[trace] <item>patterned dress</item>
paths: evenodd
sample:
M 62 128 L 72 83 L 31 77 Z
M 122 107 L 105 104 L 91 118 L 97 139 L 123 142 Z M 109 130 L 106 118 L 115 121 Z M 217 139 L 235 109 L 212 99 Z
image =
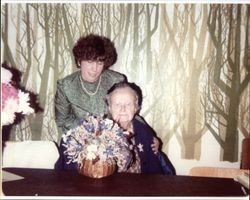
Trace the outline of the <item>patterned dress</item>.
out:
M 57 89 L 55 97 L 55 119 L 58 129 L 59 133 L 58 138 L 60 140 L 62 134 L 67 132 L 70 129 L 76 126 L 80 120 L 85 118 L 89 115 L 96 115 L 103 114 L 107 113 L 107 106 L 105 100 L 106 95 L 108 90 L 116 83 L 122 81 L 127 77 L 117 72 L 110 70 L 104 70 L 101 76 L 100 84 L 98 79 L 95 83 L 82 82 L 81 76 L 81 72 L 78 71 L 62 79 L 57 81 Z M 86 89 L 91 92 L 97 91 L 95 95 L 90 95 L 82 88 L 82 83 Z
M 133 173 L 141 173 L 141 165 L 140 158 L 138 154 L 138 152 L 135 145 L 135 138 L 133 137 L 129 140 L 131 140 L 131 151 L 133 151 L 134 155 L 134 159 L 131 165 L 126 172 Z

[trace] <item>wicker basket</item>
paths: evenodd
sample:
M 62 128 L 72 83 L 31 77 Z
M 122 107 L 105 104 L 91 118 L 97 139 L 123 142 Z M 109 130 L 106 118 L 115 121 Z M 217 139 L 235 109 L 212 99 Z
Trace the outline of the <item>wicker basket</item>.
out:
M 87 160 L 83 159 L 81 164 L 80 164 L 78 168 L 78 172 L 83 175 L 86 176 L 94 178 L 100 178 L 108 176 L 113 174 L 116 170 L 116 164 L 114 160 L 110 159 L 104 162 L 99 160 L 100 161 L 95 162 L 91 160 Z

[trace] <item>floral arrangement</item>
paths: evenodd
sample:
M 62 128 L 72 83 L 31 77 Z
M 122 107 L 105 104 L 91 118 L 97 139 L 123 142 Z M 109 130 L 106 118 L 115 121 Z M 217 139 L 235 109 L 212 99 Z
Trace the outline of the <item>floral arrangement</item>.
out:
M 2 116 L 1 126 L 6 125 L 13 124 L 16 117 L 16 113 L 20 113 L 24 115 L 34 113 L 34 108 L 30 107 L 29 100 L 29 93 L 25 93 L 11 82 L 12 76 L 12 72 L 3 67 L 1 67 L 1 90 L 2 94 L 1 105 L 1 118 Z
M 83 159 L 87 160 L 91 160 L 94 162 L 102 161 L 115 160 L 118 167 L 118 171 L 122 171 L 126 170 L 132 158 L 132 155 L 130 151 L 129 146 L 126 135 L 128 135 L 128 133 L 118 126 L 119 125 L 112 120 L 101 116 L 90 116 L 83 120 L 82 120 L 78 126 L 70 130 L 65 134 L 63 136 L 64 145 L 67 149 L 63 152 L 69 159 L 68 163 L 75 162 L 81 165 Z

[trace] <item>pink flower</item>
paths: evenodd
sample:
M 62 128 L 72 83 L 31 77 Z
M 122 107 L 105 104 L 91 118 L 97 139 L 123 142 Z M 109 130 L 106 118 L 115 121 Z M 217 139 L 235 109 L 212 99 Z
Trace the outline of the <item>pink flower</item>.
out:
M 17 103 L 18 105 L 18 90 L 10 84 L 4 83 L 1 84 L 2 97 L 2 101 L 1 110 L 4 111 L 5 111 L 6 104 L 8 100 L 11 100 Z
M 1 89 L 2 93 L 1 106 L 1 118 L 2 116 L 1 126 L 6 125 L 12 124 L 14 122 L 16 115 L 16 113 L 29 114 L 34 112 L 34 109 L 30 107 L 29 100 L 29 94 L 22 91 L 18 88 L 11 84 L 11 79 L 12 75 L 10 71 L 2 67 L 1 70 L 2 74 L 1 78 Z

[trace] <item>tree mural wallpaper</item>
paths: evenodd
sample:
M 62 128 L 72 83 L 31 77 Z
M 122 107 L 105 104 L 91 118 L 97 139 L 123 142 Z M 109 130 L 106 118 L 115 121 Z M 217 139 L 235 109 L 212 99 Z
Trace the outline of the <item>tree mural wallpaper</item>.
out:
M 10 140 L 46 140 L 57 141 L 58 134 L 54 119 L 54 97 L 57 80 L 66 76 L 76 70 L 75 63 L 72 53 L 72 48 L 77 39 L 81 36 L 93 33 L 104 35 L 111 38 L 118 50 L 118 61 L 112 69 L 125 74 L 130 82 L 134 82 L 142 88 L 143 94 L 143 101 L 141 114 L 154 129 L 163 143 L 163 151 L 168 154 L 173 151 L 170 147 L 174 139 L 180 151 L 179 159 L 194 160 L 200 160 L 202 156 L 202 149 L 205 148 L 202 139 L 205 135 L 210 135 L 216 142 L 216 147 L 219 151 L 218 159 L 222 161 L 239 162 L 239 138 L 250 137 L 250 83 L 250 57 L 249 53 L 250 39 L 249 33 L 250 21 L 250 7 L 246 4 L 195 4 L 123 3 L 62 3 L 17 3 L 15 4 L 2 4 L 1 11 L 1 63 L 6 63 L 10 66 L 22 72 L 21 84 L 39 96 L 38 100 L 42 110 L 26 117 L 19 123 L 12 126 Z

